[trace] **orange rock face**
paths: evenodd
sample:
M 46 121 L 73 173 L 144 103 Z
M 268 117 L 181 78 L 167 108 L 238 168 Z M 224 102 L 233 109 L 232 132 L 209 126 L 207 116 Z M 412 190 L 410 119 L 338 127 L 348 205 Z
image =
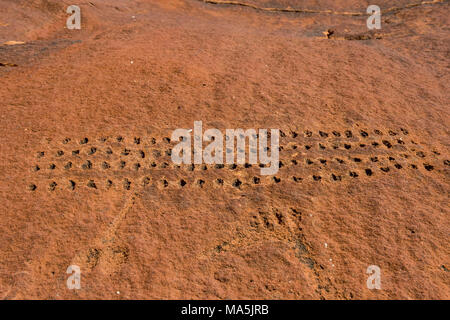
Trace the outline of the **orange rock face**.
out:
M 449 113 L 448 30 L 449 2 L 378 1 L 382 14 L 381 30 L 368 30 L 366 8 L 370 3 L 355 1 L 252 0 L 224 4 L 219 1 L 178 0 L 144 1 L 95 0 L 81 3 L 81 30 L 66 29 L 68 0 L 20 1 L 5 0 L 0 3 L 0 145 L 0 199 L 2 203 L 0 229 L 0 298 L 6 299 L 450 299 L 449 204 Z M 175 165 L 171 159 L 173 129 L 192 128 L 194 121 L 203 121 L 203 129 L 280 128 L 280 170 L 273 176 L 261 176 L 259 165 Z M 67 267 L 75 265 L 81 270 L 80 289 L 67 288 Z M 368 289 L 368 266 L 379 266 L 381 289 Z

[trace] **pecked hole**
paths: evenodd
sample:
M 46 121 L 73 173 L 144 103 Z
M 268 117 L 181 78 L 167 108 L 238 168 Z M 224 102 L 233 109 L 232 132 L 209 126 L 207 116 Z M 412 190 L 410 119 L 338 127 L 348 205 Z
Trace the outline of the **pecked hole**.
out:
M 397 133 L 391 130 L 388 131 L 389 135 L 394 136 L 398 135 L 397 134 Z
M 342 179 L 343 178 L 339 175 L 331 174 L 332 180 L 335 181 L 341 181 Z
M 238 179 L 236 179 L 232 182 L 232 186 L 237 188 L 241 188 L 240 187 L 242 184 L 242 182 Z
M 382 143 L 388 148 L 392 148 L 392 144 L 388 141 L 387 140 L 383 140 Z
M 92 167 L 92 162 L 89 160 L 88 160 L 82 165 L 82 169 L 91 169 Z
M 352 171 L 350 172 L 349 173 L 350 177 L 355 178 L 356 178 L 360 175 L 357 174 L 357 172 Z
M 102 163 L 102 168 L 105 169 L 109 169 L 111 167 L 109 163 L 105 162 Z
M 416 152 L 416 155 L 419 157 L 424 158 L 425 157 L 425 153 L 421 151 L 417 151 L 419 152 Z
M 97 187 L 94 180 L 89 180 L 89 182 L 87 184 L 88 187 L 95 189 L 97 189 Z
M 153 150 L 152 155 L 153 153 L 153 156 L 157 158 L 160 157 L 161 157 L 161 152 L 158 150 Z
M 142 183 L 144 187 L 150 184 L 150 178 L 148 177 L 144 177 L 144 180 L 143 178 Z
M 200 188 L 204 188 L 203 187 L 205 183 L 205 181 L 201 179 L 199 179 L 197 180 L 197 184 Z
M 131 181 L 129 181 L 126 177 L 123 182 L 123 188 L 126 190 L 130 190 L 131 186 Z
M 57 185 L 58 184 L 54 181 L 49 184 L 49 189 L 50 191 L 54 191 L 56 189 Z
M 163 169 L 168 167 L 170 165 L 166 162 L 163 162 L 160 166 L 160 168 L 164 168 Z

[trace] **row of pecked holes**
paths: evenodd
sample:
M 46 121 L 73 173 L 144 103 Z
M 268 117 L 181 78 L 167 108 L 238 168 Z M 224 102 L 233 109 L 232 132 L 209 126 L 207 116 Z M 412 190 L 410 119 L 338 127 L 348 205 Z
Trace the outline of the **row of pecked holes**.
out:
M 86 162 L 81 165 L 81 168 L 85 170 L 93 168 L 93 164 L 90 160 L 86 160 Z M 106 170 L 111 168 L 111 164 L 105 161 L 101 163 L 101 168 Z M 433 170 L 434 166 L 424 162 L 423 167 L 429 171 Z M 73 167 L 73 163 L 69 161 L 64 166 L 64 170 L 69 170 Z M 133 164 L 133 169 L 137 171 L 143 166 L 138 162 Z M 362 158 L 354 157 L 350 159 L 356 163 L 361 163 L 363 162 Z M 119 169 L 124 169 L 127 164 L 125 161 L 120 161 L 119 165 Z M 370 161 L 375 163 L 380 161 L 378 156 L 370 157 Z M 231 164 L 226 167 L 231 170 L 237 169 L 239 165 Z M 160 168 L 168 168 L 170 163 L 164 162 L 160 164 Z M 213 168 L 217 169 L 221 169 L 226 166 L 223 164 L 216 164 Z M 48 169 L 52 170 L 56 170 L 56 165 L 52 163 L 48 165 Z M 311 165 L 315 162 L 308 158 L 304 160 L 307 165 Z M 344 164 L 345 160 L 339 158 L 335 158 L 336 162 L 340 164 Z M 200 165 L 200 169 L 205 171 L 208 170 L 208 166 L 205 164 Z M 196 165 L 192 164 L 187 167 L 189 171 L 194 171 Z M 293 165 L 298 165 L 299 161 L 293 158 L 290 163 Z M 387 159 L 393 163 L 397 160 L 393 157 L 388 155 Z M 249 168 L 253 166 L 248 162 L 241 166 L 244 168 Z M 325 159 L 318 159 L 320 163 L 326 165 L 328 161 Z M 41 169 L 40 165 L 35 165 L 33 171 L 40 171 Z M 157 163 L 153 161 L 150 165 L 151 169 L 157 167 Z M 280 168 L 284 167 L 284 162 L 279 160 L 279 166 Z M 411 168 L 417 169 L 417 166 L 415 164 L 411 164 Z M 445 160 L 444 163 L 446 165 L 450 165 L 449 160 Z M 257 165 L 261 168 L 265 167 L 267 165 L 261 164 Z M 177 169 L 182 166 L 176 165 Z M 406 155 L 402 155 L 406 158 L 409 157 Z M 396 166 L 400 166 L 397 162 Z
M 334 131 L 330 134 L 326 132 L 322 131 L 318 131 L 318 135 L 323 138 L 327 138 L 331 136 L 337 137 L 341 137 L 342 136 L 340 132 L 338 131 Z M 351 138 L 355 136 L 351 130 L 347 130 L 343 133 L 346 138 Z M 370 134 L 365 130 L 360 129 L 359 133 L 363 138 L 367 138 Z M 305 137 L 313 137 L 314 133 L 313 132 L 309 130 L 305 130 L 303 133 Z M 289 133 L 292 138 L 296 138 L 300 135 L 295 131 L 290 131 Z M 377 135 L 380 136 L 384 136 L 383 135 L 382 131 L 376 129 L 372 132 Z M 394 136 L 398 135 L 398 133 L 392 130 L 389 130 L 388 133 L 390 136 Z M 400 130 L 404 135 L 408 135 L 409 134 L 408 130 L 401 128 Z M 282 131 L 280 131 L 280 136 L 282 137 L 286 137 L 286 134 Z
M 240 188 L 243 183 L 240 179 L 234 179 L 230 185 L 236 188 Z M 131 181 L 127 179 L 123 179 L 123 187 L 126 191 L 131 189 Z M 90 188 L 97 189 L 97 183 L 93 180 L 89 180 L 86 185 Z M 342 181 L 342 175 L 331 174 L 331 180 L 336 181 Z M 58 185 L 57 182 L 53 181 L 49 185 L 49 191 L 55 191 Z M 198 179 L 194 182 L 197 186 L 202 187 L 206 184 L 205 180 L 202 179 Z M 257 177 L 253 177 L 251 184 L 255 185 L 259 185 L 261 182 L 261 178 Z M 75 190 L 77 184 L 74 180 L 69 180 L 69 189 Z M 184 187 L 189 183 L 184 179 L 179 179 L 179 186 Z M 274 176 L 271 180 L 275 183 L 280 183 L 282 180 L 282 178 Z M 311 178 L 315 181 L 321 181 L 322 177 L 319 175 L 312 175 Z M 113 186 L 113 181 L 108 179 L 106 182 L 106 188 L 108 189 Z M 225 183 L 223 179 L 219 178 L 214 181 L 218 185 L 224 185 Z M 349 171 L 349 176 L 355 178 L 359 176 L 357 172 L 353 171 Z M 292 176 L 292 180 L 295 182 L 299 182 L 303 180 L 303 178 L 295 176 Z M 159 180 L 164 187 L 168 187 L 169 183 L 166 179 Z M 29 190 L 34 191 L 37 189 L 36 184 L 29 184 Z M 366 169 L 365 172 L 367 176 L 372 176 L 374 172 L 370 169 Z M 146 178 L 143 182 L 144 186 L 150 184 L 150 178 Z
M 424 168 L 428 171 L 432 171 L 435 167 L 432 165 L 427 163 L 423 163 Z M 356 163 L 363 163 L 363 162 L 362 158 L 355 157 L 351 159 L 351 160 Z M 376 163 L 380 161 L 379 156 L 375 156 L 370 158 L 370 161 Z M 339 158 L 335 158 L 336 162 L 340 164 L 344 164 L 345 160 Z M 314 164 L 314 162 L 310 159 L 305 159 L 305 164 L 310 165 Z M 326 165 L 328 160 L 324 159 L 319 159 L 319 163 Z M 392 162 L 396 161 L 394 157 L 390 156 L 386 158 Z M 298 161 L 294 159 L 290 161 L 293 165 L 297 165 Z M 416 169 L 419 167 L 415 164 L 410 164 L 411 168 Z M 402 167 L 399 163 L 395 163 L 394 166 L 400 169 Z M 446 165 L 450 165 L 450 161 L 446 160 L 444 160 L 444 164 Z M 280 162 L 280 167 L 283 167 L 282 162 Z
M 252 165 L 248 163 L 243 164 L 245 165 L 239 166 L 236 164 L 232 164 L 228 165 L 228 169 L 233 170 L 239 167 L 248 168 L 252 167 Z M 90 160 L 86 160 L 80 167 L 85 170 L 93 168 L 93 164 Z M 101 168 L 106 170 L 111 168 L 111 164 L 105 161 L 101 163 Z M 73 163 L 69 161 L 64 165 L 64 169 L 69 170 L 74 167 Z M 119 169 L 123 169 L 127 166 L 127 162 L 121 160 L 118 165 Z M 132 167 L 136 170 L 139 170 L 143 166 L 138 162 L 134 163 Z M 160 168 L 168 168 L 170 165 L 167 161 L 159 164 Z M 196 167 L 195 163 L 187 166 L 187 171 L 194 171 Z M 203 164 L 199 166 L 199 169 L 204 171 L 208 170 L 208 165 Z M 57 169 L 56 164 L 52 163 L 48 165 L 48 169 L 53 170 Z M 225 168 L 225 164 L 215 164 L 214 167 L 216 169 L 220 169 Z M 152 161 L 149 167 L 151 168 L 155 168 L 158 166 L 157 162 Z M 40 171 L 41 169 L 40 165 L 35 165 L 32 171 Z M 257 164 L 261 168 L 265 167 L 268 165 L 262 164 Z M 181 168 L 181 165 L 173 165 L 177 168 Z M 283 165 L 281 163 L 280 167 Z
M 330 181 L 342 181 L 343 176 L 338 174 L 332 173 L 330 177 Z M 132 182 L 127 178 L 123 180 L 123 188 L 126 190 L 130 190 Z M 243 182 L 239 179 L 234 179 L 231 184 L 233 187 L 240 188 Z M 250 184 L 257 185 L 261 184 L 261 178 L 257 177 L 253 177 Z M 366 168 L 364 172 L 366 176 L 372 176 L 376 173 L 370 168 Z M 89 180 L 87 186 L 94 189 L 97 189 L 97 185 L 94 180 Z M 58 185 L 54 180 L 49 185 L 49 190 L 54 191 Z M 359 173 L 356 171 L 349 171 L 348 175 L 353 178 L 359 177 Z M 200 187 L 204 187 L 205 180 L 201 179 L 197 179 L 195 183 Z M 69 189 L 75 190 L 76 182 L 72 180 L 69 180 Z M 275 183 L 281 183 L 282 178 L 273 175 L 272 180 Z M 318 175 L 312 175 L 311 178 L 315 181 L 322 181 L 322 176 Z M 381 172 L 388 173 L 390 170 L 390 166 L 380 167 Z M 106 183 L 107 190 L 113 186 L 113 180 L 108 179 Z M 300 182 L 304 179 L 302 177 L 292 176 L 292 180 L 295 182 Z M 179 186 L 183 187 L 187 185 L 187 181 L 183 179 L 179 179 Z M 143 185 L 145 186 L 150 183 L 150 177 L 143 178 Z M 224 185 L 224 179 L 219 178 L 214 181 L 219 185 Z M 169 182 L 162 178 L 161 182 L 164 187 L 169 187 Z M 33 191 L 37 189 L 36 184 L 29 184 L 29 190 Z M 425 165 L 423 166 L 430 171 L 434 168 L 432 166 Z M 394 167 L 399 170 L 403 167 L 399 164 L 395 164 Z M 411 165 L 412 168 L 417 169 L 417 166 Z
M 346 130 L 344 133 L 345 137 L 350 138 L 354 136 L 352 130 Z M 318 131 L 319 137 L 326 138 L 331 135 L 326 132 L 322 131 Z M 309 130 L 304 130 L 304 137 L 313 137 L 313 132 Z M 89 143 L 89 139 L 86 137 L 79 140 L 79 144 L 82 145 Z M 369 133 L 366 131 L 361 129 L 359 132 L 360 135 L 365 138 L 369 136 Z M 141 144 L 141 137 L 134 137 L 133 142 L 138 145 Z M 117 136 L 115 140 L 120 143 L 124 142 L 125 138 L 122 136 Z M 336 137 L 341 137 L 341 133 L 337 131 L 332 131 L 332 135 Z M 390 136 L 396 136 L 398 133 L 390 129 L 388 132 Z M 73 140 L 70 138 L 65 138 L 62 142 L 63 144 L 67 144 Z M 290 131 L 291 137 L 296 138 L 298 135 L 298 133 L 294 131 Z M 165 137 L 161 139 L 163 142 L 170 143 L 172 139 Z M 382 131 L 375 129 L 374 133 L 379 136 L 383 135 Z M 103 137 L 98 140 L 104 143 L 109 139 L 107 137 Z M 401 130 L 404 135 L 408 135 L 408 130 L 401 128 Z M 286 137 L 286 134 L 280 129 L 280 137 Z M 152 144 L 156 144 L 156 138 L 151 138 L 150 140 Z M 268 131 L 268 135 L 270 135 L 270 131 Z
M 96 147 L 92 147 L 87 151 L 87 155 L 93 155 L 99 151 Z M 133 150 L 125 148 L 124 148 L 121 153 L 122 156 L 127 156 L 131 154 Z M 137 152 L 139 157 L 141 158 L 145 158 L 146 156 L 145 152 L 142 150 L 138 150 Z M 158 157 L 162 156 L 162 152 L 158 150 L 153 150 L 153 156 Z M 55 153 L 57 157 L 61 157 L 65 154 L 63 150 L 59 150 Z M 37 158 L 42 158 L 46 155 L 44 151 L 41 151 L 37 153 Z M 113 150 L 111 148 L 107 148 L 104 152 L 108 155 L 112 155 L 113 154 Z M 77 149 L 72 151 L 72 155 L 75 156 L 79 156 L 81 151 Z M 165 151 L 165 155 L 170 156 L 171 154 L 171 149 L 169 149 Z
M 87 151 L 87 155 L 93 155 L 99 151 L 96 147 L 92 147 Z M 122 156 L 127 156 L 131 154 L 132 150 L 124 148 L 121 153 Z M 382 144 L 388 148 L 392 148 L 393 147 L 392 143 L 386 140 L 382 140 Z M 162 156 L 162 152 L 159 150 L 153 150 L 153 156 L 157 158 Z M 137 153 L 140 158 L 144 158 L 147 156 L 143 150 L 138 150 Z M 56 153 L 56 157 L 62 157 L 66 153 L 62 150 L 58 150 Z M 344 143 L 343 146 L 346 150 L 352 149 L 352 144 L 348 143 Z M 37 153 L 37 158 L 44 158 L 45 154 L 44 150 Z M 105 150 L 105 154 L 109 155 L 113 154 L 113 150 L 110 147 Z M 80 156 L 80 150 L 73 150 L 72 153 L 73 156 Z M 322 150 L 326 149 L 325 145 L 321 143 L 318 143 L 318 148 Z M 425 153 L 421 151 L 417 151 L 417 155 L 421 157 L 425 157 Z M 380 146 L 380 143 L 376 142 L 372 142 L 371 144 L 374 148 Z M 311 145 L 304 145 L 305 149 L 308 150 L 312 149 L 314 147 Z M 171 149 L 167 149 L 169 150 L 165 150 L 165 155 L 171 156 Z M 332 148 L 336 150 L 340 147 L 338 144 L 333 144 Z M 292 145 L 291 149 L 295 150 L 298 149 L 299 145 Z M 367 146 L 367 145 L 361 142 L 358 147 L 363 148 Z M 397 140 L 398 144 L 404 144 L 403 140 Z M 284 146 L 279 146 L 280 151 L 284 150 Z M 266 151 L 270 151 L 270 147 L 265 147 Z M 439 155 L 439 152 L 433 151 L 435 154 Z M 227 149 L 226 152 L 231 152 L 231 150 Z M 256 150 L 252 150 L 252 152 L 256 152 Z
M 387 140 L 382 140 L 382 144 L 388 148 L 392 148 L 393 146 L 391 142 Z M 87 154 L 92 155 L 97 152 L 97 147 L 91 147 Z M 126 156 L 132 153 L 130 149 L 125 148 L 121 154 Z M 349 143 L 344 143 L 344 148 L 348 150 L 352 148 L 352 145 Z M 59 149 L 56 153 L 57 156 L 60 157 L 64 155 L 64 151 Z M 348 137 L 353 137 L 352 131 L 348 130 L 344 133 Z M 328 137 L 328 133 L 323 132 L 319 130 L 319 135 L 323 137 Z M 369 136 L 367 132 L 363 130 L 360 131 L 361 136 L 365 137 Z M 155 157 L 161 156 L 161 152 L 157 150 L 153 150 Z M 138 151 L 140 157 L 144 158 L 146 153 L 142 150 Z M 80 144 L 88 144 L 88 138 L 85 138 L 80 141 Z M 73 150 L 72 155 L 76 156 L 80 154 L 80 150 Z M 44 157 L 45 153 L 42 151 L 37 153 L 38 158 Z M 318 147 L 323 150 L 326 149 L 326 146 L 318 142 Z M 114 154 L 111 148 L 106 148 L 106 154 Z M 370 144 L 374 147 L 380 146 L 380 142 L 373 142 Z M 135 144 L 140 144 L 141 139 L 135 137 L 134 140 Z M 401 138 L 396 140 L 398 144 L 406 144 Z M 305 145 L 305 150 L 310 150 L 312 147 L 312 145 Z M 363 148 L 367 146 L 366 144 L 360 142 L 359 147 Z M 340 147 L 337 143 L 332 146 L 333 149 L 337 149 Z M 171 156 L 171 149 L 166 150 L 166 155 Z M 170 138 L 163 138 L 164 142 L 170 143 Z M 312 131 L 305 131 L 307 134 L 307 136 L 312 136 Z M 340 132 L 333 131 L 333 135 L 340 136 Z M 398 134 L 394 132 L 389 130 L 389 134 L 393 136 Z M 152 143 L 156 145 L 156 139 L 152 137 Z M 125 138 L 119 137 L 116 139 L 121 142 Z M 293 144 L 292 149 L 296 149 L 299 147 Z M 67 138 L 63 143 L 67 143 L 71 139 Z M 381 131 L 375 130 L 376 134 L 377 133 L 382 135 Z M 279 146 L 280 151 L 284 149 L 284 146 Z M 433 151 L 435 154 L 439 155 L 439 152 Z M 266 150 L 270 150 L 270 148 L 266 146 Z M 286 136 L 283 132 L 281 136 Z
M 81 145 L 85 145 L 89 143 L 89 138 L 86 137 L 81 139 L 78 143 Z M 141 144 L 142 140 L 140 137 L 134 137 L 133 142 L 134 144 L 139 145 Z M 117 142 L 122 143 L 125 141 L 125 138 L 121 136 L 117 136 L 115 139 Z M 104 143 L 108 141 L 108 137 L 103 137 L 99 139 L 98 138 L 99 142 Z M 70 138 L 65 138 L 62 142 L 63 144 L 67 144 L 73 140 Z M 166 137 L 165 136 L 162 140 L 163 142 L 170 143 L 170 138 Z M 151 144 L 156 144 L 157 142 L 156 138 L 151 138 L 150 140 Z
M 79 141 L 79 144 L 82 145 L 88 144 L 89 139 L 85 137 Z M 352 138 L 353 134 L 351 130 L 346 130 L 344 133 L 347 138 Z M 369 136 L 368 131 L 360 130 L 360 135 L 365 138 Z M 319 136 L 325 138 L 329 136 L 329 134 L 323 131 L 319 131 Z M 307 130 L 304 132 L 306 137 L 312 137 L 314 132 Z M 138 145 L 141 143 L 141 138 L 137 137 L 134 137 L 134 143 Z M 339 137 L 342 135 L 337 131 L 333 131 L 332 133 L 335 137 Z M 117 142 L 123 142 L 125 139 L 121 136 L 116 137 Z M 170 143 L 172 139 L 166 137 L 162 139 L 163 142 Z M 389 135 L 393 136 L 397 136 L 397 133 L 389 129 Z M 70 138 L 66 138 L 63 140 L 63 144 L 68 144 L 71 140 Z M 374 133 L 381 136 L 384 134 L 379 130 L 374 130 Z M 390 147 L 392 146 L 389 141 L 385 140 L 383 142 L 386 146 Z M 298 136 L 298 135 L 295 131 L 291 131 L 291 136 L 294 138 Z M 90 150 L 89 154 L 92 154 L 96 152 L 96 148 L 94 147 Z M 61 150 L 57 152 L 57 156 L 63 156 L 63 151 Z M 400 130 L 407 136 L 408 132 L 405 128 Z M 108 138 L 99 138 L 100 142 L 106 142 Z M 156 139 L 151 137 L 151 143 L 156 145 Z M 285 138 L 286 134 L 282 131 L 280 131 L 280 136 Z M 396 141 L 400 144 L 404 144 L 403 140 L 399 139 Z M 44 153 L 41 152 L 37 154 L 43 157 Z M 380 145 L 376 142 L 372 144 L 375 146 Z M 361 144 L 361 148 L 365 146 L 364 144 Z M 75 154 L 80 151 L 75 151 L 74 150 Z M 345 148 L 349 148 L 347 144 Z M 268 133 L 270 137 L 270 132 L 268 132 Z M 112 149 L 110 152 L 112 153 Z
M 386 140 L 382 140 L 381 142 L 385 147 L 389 149 L 393 147 L 393 145 L 390 141 Z M 344 149 L 349 150 L 353 147 L 351 143 L 343 143 L 343 145 Z M 336 150 L 340 148 L 342 146 L 341 145 L 337 143 L 332 143 L 331 148 Z M 318 143 L 317 145 L 319 150 L 324 150 L 327 148 L 326 145 L 322 144 L 323 143 Z M 376 148 L 380 146 L 379 142 L 373 141 L 370 145 L 374 147 Z M 307 144 L 303 147 L 307 150 L 311 150 L 314 146 L 310 144 Z M 370 146 L 364 143 L 360 143 L 358 146 L 361 148 L 364 148 L 368 146 Z M 401 145 L 403 145 L 406 143 L 402 140 L 398 139 L 397 143 Z M 294 144 L 290 147 L 294 150 L 298 149 L 299 146 Z M 280 151 L 284 149 L 282 145 Z

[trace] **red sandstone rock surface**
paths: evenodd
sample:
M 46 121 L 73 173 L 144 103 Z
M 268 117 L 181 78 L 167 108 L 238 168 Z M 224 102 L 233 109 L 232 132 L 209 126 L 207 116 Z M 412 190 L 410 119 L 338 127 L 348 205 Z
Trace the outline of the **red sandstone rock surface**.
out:
M 449 4 L 446 0 L 409 6 L 414 0 L 378 1 L 383 13 L 381 30 L 368 31 L 364 12 L 371 1 L 342 1 L 246 0 L 249 6 L 192 0 L 148 1 L 93 0 L 80 2 L 48 0 L 0 1 L 0 42 L 17 41 L 0 46 L 0 178 L 1 221 L 0 226 L 0 298 L 5 299 L 376 299 L 450 299 L 449 207 Z M 279 128 L 282 132 L 280 158 L 283 164 L 276 176 L 260 176 L 257 167 L 174 166 L 169 155 L 174 143 L 167 140 L 175 128 L 191 128 L 195 120 L 203 121 L 203 128 Z M 82 12 L 82 30 L 66 30 L 67 5 L 78 4 Z M 370 265 L 380 266 L 382 290 L 368 290 L 366 269 Z M 81 290 L 67 290 L 67 266 L 81 266 Z M 312 13 L 268 11 L 263 8 L 293 8 L 327 12 Z

